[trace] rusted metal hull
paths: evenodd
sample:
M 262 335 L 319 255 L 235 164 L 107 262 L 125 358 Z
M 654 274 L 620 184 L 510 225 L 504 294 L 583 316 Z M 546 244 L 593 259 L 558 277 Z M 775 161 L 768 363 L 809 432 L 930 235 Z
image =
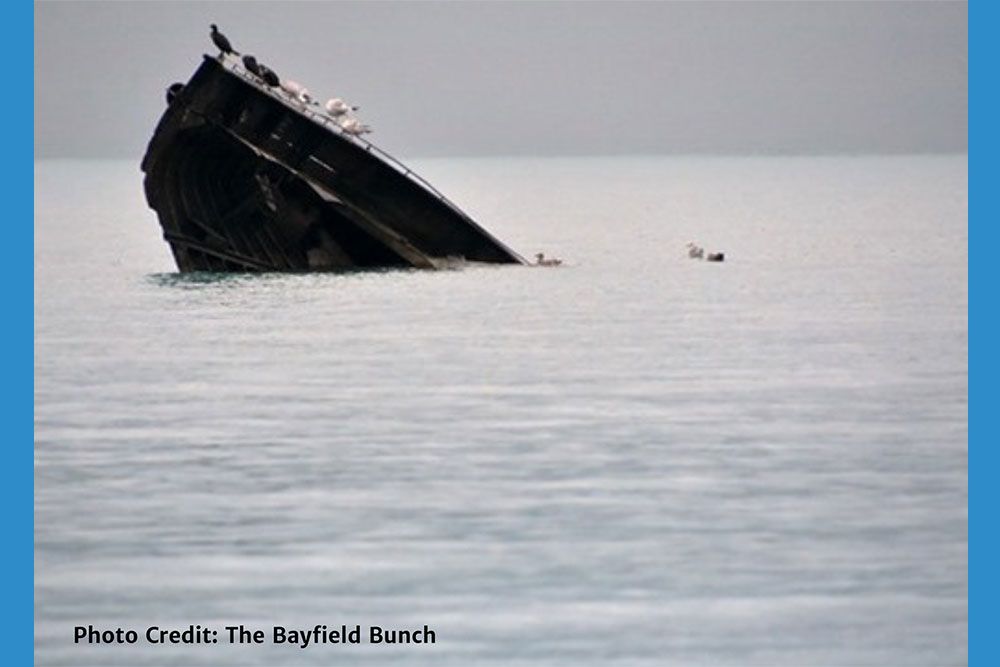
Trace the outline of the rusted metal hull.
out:
M 321 115 L 288 100 L 238 70 L 207 56 L 189 82 L 172 94 L 172 100 L 159 123 L 142 162 L 147 202 L 156 213 L 180 271 L 323 271 L 396 266 L 434 268 L 454 259 L 493 263 L 524 263 L 523 259 L 492 236 L 429 185 L 371 143 L 345 135 Z

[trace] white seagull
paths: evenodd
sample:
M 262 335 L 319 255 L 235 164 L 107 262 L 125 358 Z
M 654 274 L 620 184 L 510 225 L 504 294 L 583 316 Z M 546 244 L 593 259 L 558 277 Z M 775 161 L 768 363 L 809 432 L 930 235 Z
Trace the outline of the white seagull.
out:
M 280 88 L 290 97 L 297 101 L 302 101 L 302 94 L 308 95 L 308 90 L 301 84 L 292 80 L 282 78 L 280 81 Z
M 356 136 L 372 132 L 369 126 L 361 123 L 357 118 L 350 117 L 339 123 L 342 130 L 347 133 Z
M 325 103 L 324 107 L 328 114 L 334 117 L 340 117 L 352 111 L 356 111 L 360 108 L 357 106 L 350 106 L 340 98 L 332 98 Z

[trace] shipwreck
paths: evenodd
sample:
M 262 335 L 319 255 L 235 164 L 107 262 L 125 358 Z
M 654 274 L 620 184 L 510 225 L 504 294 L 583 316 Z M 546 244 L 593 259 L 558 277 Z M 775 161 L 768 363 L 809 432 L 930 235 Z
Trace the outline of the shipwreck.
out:
M 387 267 L 441 268 L 457 261 L 522 264 L 526 261 L 495 238 L 423 178 L 306 97 L 290 94 L 270 70 L 225 54 L 206 56 L 188 82 L 169 86 L 166 106 L 142 161 L 146 201 L 155 212 L 180 272 L 271 272 L 330 271 Z

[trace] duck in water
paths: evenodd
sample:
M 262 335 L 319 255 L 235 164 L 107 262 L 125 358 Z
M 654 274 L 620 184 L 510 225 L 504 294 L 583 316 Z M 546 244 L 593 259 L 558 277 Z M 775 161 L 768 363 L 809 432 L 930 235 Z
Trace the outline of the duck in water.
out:
M 686 247 L 687 247 L 688 253 L 689 258 L 696 259 L 702 259 L 704 256 L 704 249 L 692 242 L 689 242 Z
M 545 258 L 544 253 L 536 253 L 536 266 L 558 266 L 562 264 L 562 260 L 557 258 Z

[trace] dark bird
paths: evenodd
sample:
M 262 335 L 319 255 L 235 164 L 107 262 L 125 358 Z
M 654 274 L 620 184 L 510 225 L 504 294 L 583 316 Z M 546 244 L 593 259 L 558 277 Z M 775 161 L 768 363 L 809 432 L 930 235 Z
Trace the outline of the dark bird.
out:
M 234 50 L 229 40 L 225 35 L 218 31 L 216 24 L 211 24 L 211 31 L 210 35 L 213 42 L 220 51 L 220 55 L 234 55 L 239 56 L 240 54 Z
M 242 57 L 242 61 L 246 70 L 257 76 L 262 78 L 261 70 L 259 65 L 253 55 L 247 54 Z
M 280 80 L 277 74 L 272 70 L 266 66 L 258 62 L 257 65 L 261 79 L 269 86 L 274 87 L 278 87 L 280 84 Z
M 723 262 L 725 258 L 725 254 L 722 252 L 718 252 L 716 253 L 709 253 L 706 258 L 706 261 L 713 262 Z

